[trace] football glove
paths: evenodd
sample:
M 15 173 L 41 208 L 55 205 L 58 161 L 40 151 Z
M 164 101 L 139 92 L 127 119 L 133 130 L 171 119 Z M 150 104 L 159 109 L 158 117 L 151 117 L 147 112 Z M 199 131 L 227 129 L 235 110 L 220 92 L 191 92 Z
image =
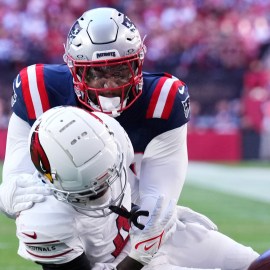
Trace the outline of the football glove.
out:
M 0 209 L 6 214 L 10 217 L 14 217 L 15 218 L 18 213 L 24 210 L 28 209 L 32 207 L 34 203 L 41 202 L 45 200 L 45 196 L 51 194 L 50 190 L 45 183 L 44 184 L 38 174 L 30 175 L 32 174 L 21 174 L 19 177 L 7 180 L 1 184 L 0 189 Z
M 177 206 L 177 216 L 178 220 L 179 220 L 185 224 L 186 223 L 197 223 L 205 227 L 206 229 L 213 230 L 217 231 L 218 229 L 216 225 L 207 217 L 187 207 L 181 206 Z
M 163 206 L 164 197 L 160 196 L 157 200 L 155 207 L 150 217 L 143 230 L 141 230 L 132 226 L 130 230 L 130 234 L 131 250 L 129 256 L 144 265 L 146 265 L 151 261 L 152 257 L 156 254 L 160 247 L 171 235 L 176 229 L 176 217 L 175 210 L 176 202 L 172 200 L 169 203 L 166 210 L 164 204 Z

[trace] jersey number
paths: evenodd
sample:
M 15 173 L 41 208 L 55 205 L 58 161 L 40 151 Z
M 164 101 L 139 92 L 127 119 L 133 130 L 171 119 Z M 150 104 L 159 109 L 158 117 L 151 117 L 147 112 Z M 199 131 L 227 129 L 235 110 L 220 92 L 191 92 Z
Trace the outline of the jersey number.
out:
M 113 242 L 115 246 L 115 250 L 112 252 L 112 256 L 116 257 L 119 255 L 126 244 L 129 238 L 129 236 L 128 235 L 124 236 L 122 235 L 124 231 L 128 233 L 130 228 L 130 226 L 127 219 L 121 216 L 118 216 L 117 220 L 116 218 L 116 224 L 118 231 L 118 233 Z

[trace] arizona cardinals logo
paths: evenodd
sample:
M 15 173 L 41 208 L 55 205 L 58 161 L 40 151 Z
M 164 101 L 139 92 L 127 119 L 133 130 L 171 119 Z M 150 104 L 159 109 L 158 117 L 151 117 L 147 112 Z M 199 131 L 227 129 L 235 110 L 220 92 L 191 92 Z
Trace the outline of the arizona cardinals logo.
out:
M 45 174 L 48 179 L 53 183 L 49 161 L 45 152 L 40 142 L 39 137 L 39 125 L 37 125 L 37 126 L 31 137 L 30 152 L 32 161 L 34 164 L 36 168 L 40 173 Z

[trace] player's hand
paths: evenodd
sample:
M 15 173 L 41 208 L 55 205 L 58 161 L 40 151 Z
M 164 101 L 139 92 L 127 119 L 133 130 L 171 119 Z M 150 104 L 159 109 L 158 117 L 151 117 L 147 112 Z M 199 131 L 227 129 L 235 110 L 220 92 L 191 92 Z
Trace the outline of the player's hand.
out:
M 177 218 L 182 222 L 185 224 L 186 223 L 197 223 L 203 226 L 207 229 L 212 230 L 218 230 L 217 226 L 207 217 L 187 207 L 181 206 L 177 206 Z
M 41 202 L 45 200 L 45 196 L 51 194 L 51 192 L 47 186 L 41 180 L 35 173 L 34 175 L 28 174 L 21 174 L 18 178 L 14 178 L 6 181 L 1 184 L 0 189 L 0 209 L 4 212 L 10 217 L 14 217 L 20 212 L 27 209 L 31 208 L 34 204 L 34 203 Z
M 176 201 L 171 200 L 167 207 L 163 205 L 164 197 L 160 196 L 157 201 L 157 202 L 148 222 L 145 225 L 143 231 L 137 228 L 131 227 L 130 232 L 131 251 L 129 255 L 132 258 L 144 265 L 146 265 L 150 262 L 152 258 L 157 252 L 161 246 L 176 229 L 176 218 L 175 211 Z

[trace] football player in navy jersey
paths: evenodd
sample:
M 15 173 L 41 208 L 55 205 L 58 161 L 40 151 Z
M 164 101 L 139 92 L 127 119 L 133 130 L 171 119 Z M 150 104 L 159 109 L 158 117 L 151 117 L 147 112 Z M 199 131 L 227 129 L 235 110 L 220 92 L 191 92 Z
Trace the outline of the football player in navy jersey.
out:
M 114 9 L 108 8 L 97 8 L 84 13 L 71 28 L 67 38 L 64 56 L 65 64 L 37 64 L 24 68 L 15 79 L 13 84 L 14 90 L 12 101 L 14 112 L 10 120 L 5 161 L 3 172 L 3 181 L 10 187 L 3 199 L 4 208 L 11 215 L 31 206 L 33 202 L 43 199 L 42 190 L 38 187 L 31 193 L 31 185 L 32 181 L 30 176 L 27 196 L 16 195 L 13 201 L 11 191 L 17 185 L 19 190 L 21 184 L 17 184 L 20 173 L 27 173 L 32 174 L 32 167 L 26 147 L 26 136 L 37 117 L 50 108 L 61 105 L 79 106 L 88 110 L 102 112 L 116 118 L 129 135 L 135 152 L 135 157 L 131 167 L 136 177 L 130 180 L 133 192 L 133 202 L 140 202 L 142 208 L 152 209 L 154 202 L 144 200 L 144 194 L 163 193 L 166 197 L 178 200 L 185 178 L 188 163 L 186 139 L 187 135 L 187 123 L 189 119 L 189 95 L 186 85 L 175 77 L 166 73 L 145 73 L 141 71 L 146 50 L 137 28 L 126 16 Z
M 64 56 L 65 64 L 38 64 L 26 67 L 17 76 L 14 81 L 12 103 L 13 113 L 10 120 L 8 134 L 5 160 L 3 170 L 3 182 L 0 188 L 0 206 L 6 214 L 13 217 L 21 211 L 32 207 L 34 203 L 43 201 L 49 192 L 33 174 L 34 170 L 27 147 L 27 138 L 34 121 L 44 112 L 53 107 L 61 105 L 68 105 L 81 107 L 90 111 L 96 111 L 112 116 L 123 126 L 131 140 L 135 153 L 134 161 L 130 166 L 133 172 L 129 177 L 132 193 L 132 201 L 151 212 L 154 208 L 156 194 L 164 194 L 165 198 L 164 205 L 171 199 L 178 200 L 185 180 L 188 162 L 187 151 L 187 123 L 189 119 L 189 96 L 186 84 L 172 75 L 165 73 L 147 73 L 142 71 L 143 62 L 146 49 L 138 31 L 132 21 L 119 11 L 111 8 L 97 8 L 85 12 L 72 26 L 67 38 Z M 258 254 L 250 249 L 231 241 L 231 248 L 225 245 L 215 263 L 217 267 L 223 265 L 225 257 L 236 263 L 235 269 L 244 269 Z M 209 220 L 207 224 L 209 231 L 216 228 Z M 181 216 L 181 210 L 179 206 L 177 215 Z M 178 244 L 181 245 L 181 239 L 177 239 Z M 142 222 L 148 222 L 146 217 Z

